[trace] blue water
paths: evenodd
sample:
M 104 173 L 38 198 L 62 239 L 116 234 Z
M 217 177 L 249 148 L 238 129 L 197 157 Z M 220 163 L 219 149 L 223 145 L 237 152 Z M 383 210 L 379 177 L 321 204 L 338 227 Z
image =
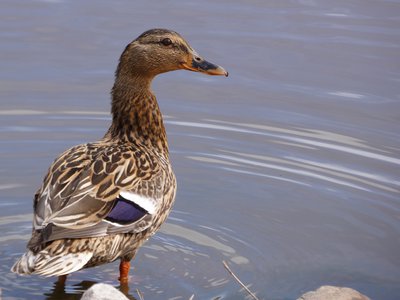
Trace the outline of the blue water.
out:
M 305 292 L 323 285 L 347 286 L 358 290 L 373 299 L 398 299 L 400 285 L 400 1 L 315 1 L 311 0 L 251 1 L 56 1 L 4 1 L 0 3 L 0 249 L 0 287 L 3 299 L 79 299 L 82 292 L 95 282 L 106 282 L 118 287 L 118 262 L 71 274 L 65 286 L 55 285 L 55 278 L 21 277 L 8 272 L 14 261 L 23 252 L 31 230 L 32 199 L 49 165 L 60 152 L 73 145 L 99 139 L 110 124 L 110 91 L 118 58 L 127 43 L 149 28 L 164 27 L 179 31 L 204 58 L 225 67 L 230 73 L 228 79 L 181 71 L 160 75 L 152 84 L 165 118 L 174 169 L 178 179 L 178 192 L 174 210 L 166 224 L 139 252 L 134 262 L 128 295 L 138 298 L 136 289 L 140 289 L 146 299 L 189 299 L 193 293 L 196 299 L 243 299 L 246 295 L 223 267 L 222 260 L 226 260 L 235 273 L 262 299 L 295 299 Z

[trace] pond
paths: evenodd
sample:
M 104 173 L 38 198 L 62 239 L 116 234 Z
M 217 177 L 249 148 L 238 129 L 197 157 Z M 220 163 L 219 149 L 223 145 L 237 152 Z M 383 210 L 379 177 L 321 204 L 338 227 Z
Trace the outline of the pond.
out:
M 118 262 L 77 272 L 70 276 L 65 286 L 56 285 L 55 278 L 21 277 L 9 271 L 15 260 L 23 253 L 31 231 L 32 199 L 49 165 L 60 152 L 71 146 L 100 139 L 110 124 L 110 92 L 119 55 L 127 44 L 147 29 L 159 27 L 172 29 L 182 34 L 201 55 L 229 71 L 230 77 L 208 77 L 202 74 L 179 71 L 158 76 L 153 84 L 166 124 L 173 167 L 178 179 L 178 190 L 174 210 L 160 231 L 142 247 L 134 261 L 128 294 L 131 299 L 138 298 L 137 289 L 148 299 L 196 299 L 244 299 L 246 295 L 221 264 L 223 260 L 262 299 L 295 299 L 305 292 L 323 285 L 349 286 L 375 299 L 398 299 L 400 287 L 400 3 L 396 1 L 315 1 L 311 0 L 249 1 L 241 0 L 225 1 L 67 1 L 57 0 L 21 2 L 6 0 L 0 4 L 0 219 L 0 285 L 3 299 L 79 299 L 82 292 L 95 282 L 106 282 L 118 287 Z

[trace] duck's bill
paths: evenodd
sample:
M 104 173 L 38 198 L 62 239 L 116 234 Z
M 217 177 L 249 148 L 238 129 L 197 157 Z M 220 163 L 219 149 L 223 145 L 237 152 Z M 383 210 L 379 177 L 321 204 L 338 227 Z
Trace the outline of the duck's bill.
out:
M 228 72 L 223 68 L 222 67 L 209 62 L 205 60 L 198 61 L 194 59 L 192 61 L 192 67 L 196 69 L 195 70 L 211 75 L 223 75 L 227 77 L 228 76 Z
M 184 63 L 183 64 L 184 69 L 191 70 L 189 71 L 201 72 L 210 75 L 221 75 L 228 76 L 228 72 L 223 68 L 219 66 L 209 62 L 203 59 L 197 55 L 193 55 L 193 57 L 190 62 Z

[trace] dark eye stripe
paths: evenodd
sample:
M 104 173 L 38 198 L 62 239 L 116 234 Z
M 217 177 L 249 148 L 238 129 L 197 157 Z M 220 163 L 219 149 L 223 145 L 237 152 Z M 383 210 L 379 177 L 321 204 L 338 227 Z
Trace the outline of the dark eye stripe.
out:
M 184 45 L 182 44 L 178 44 L 177 47 L 178 48 L 182 51 L 186 53 L 190 53 L 189 52 L 188 48 Z
M 184 44 L 179 42 L 179 40 L 177 43 L 173 43 L 171 39 L 167 38 L 165 38 L 160 41 L 147 41 L 142 43 L 145 44 L 161 44 L 165 46 L 168 46 L 173 44 L 173 47 L 179 49 L 184 52 L 187 53 L 189 53 L 190 52 L 188 47 Z M 165 41 L 168 40 L 170 41 Z

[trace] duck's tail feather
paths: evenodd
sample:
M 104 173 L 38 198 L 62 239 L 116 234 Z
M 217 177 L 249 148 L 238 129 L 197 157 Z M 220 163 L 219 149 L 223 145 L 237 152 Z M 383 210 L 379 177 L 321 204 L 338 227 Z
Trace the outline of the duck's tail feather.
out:
M 34 270 L 35 260 L 35 256 L 32 251 L 29 250 L 28 252 L 24 253 L 20 259 L 16 262 L 14 264 L 11 269 L 12 272 L 22 275 L 26 275 L 31 274 Z
M 22 275 L 33 274 L 37 274 L 43 276 L 59 276 L 68 274 L 76 271 L 84 267 L 87 262 L 93 257 L 93 253 L 88 251 L 84 252 L 63 254 L 54 255 L 50 255 L 47 250 L 43 250 L 35 254 L 29 250 L 12 266 L 11 271 Z

